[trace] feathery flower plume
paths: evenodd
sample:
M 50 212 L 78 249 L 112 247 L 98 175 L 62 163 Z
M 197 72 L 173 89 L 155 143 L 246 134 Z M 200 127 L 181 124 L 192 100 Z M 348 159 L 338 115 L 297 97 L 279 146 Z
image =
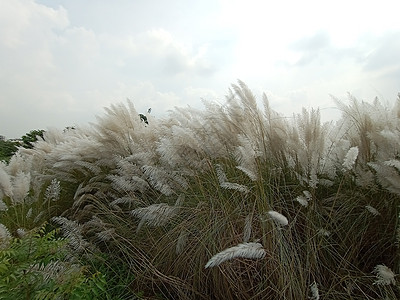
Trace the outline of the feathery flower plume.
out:
M 46 200 L 50 200 L 55 201 L 59 200 L 60 190 L 61 192 L 60 182 L 55 178 L 54 178 L 46 189 L 45 196 Z
M 367 205 L 365 206 L 366 210 L 368 210 L 372 215 L 376 216 L 380 215 L 380 212 L 376 209 L 373 207 L 369 205 Z
M 260 259 L 265 257 L 266 253 L 265 249 L 263 247 L 260 243 L 250 242 L 245 243 L 241 243 L 236 246 L 228 248 L 222 251 L 215 255 L 206 263 L 205 268 L 213 267 L 217 266 L 226 261 L 235 258 L 240 257 L 252 259 Z
M 305 190 L 306 191 L 303 191 L 304 196 L 301 195 L 296 198 L 295 200 L 299 202 L 302 206 L 306 207 L 308 206 L 308 202 L 312 199 L 312 196 L 310 192 Z
M 29 208 L 28 212 L 26 214 L 26 218 L 29 219 L 32 217 L 32 208 L 33 207 Z
M 247 193 L 250 191 L 249 190 L 246 186 L 235 183 L 228 182 L 227 179 L 226 175 L 221 165 L 220 164 L 216 164 L 215 166 L 218 179 L 219 182 L 221 187 L 227 189 L 233 190 L 237 190 L 243 193 Z
M 302 206 L 307 207 L 308 205 L 308 201 L 306 197 L 304 196 L 299 196 L 294 199 L 302 205 Z
M 237 166 L 236 168 L 240 170 L 246 174 L 252 181 L 256 181 L 257 179 L 257 175 L 253 172 L 247 168 L 246 168 L 242 166 Z
M 80 252 L 90 247 L 90 243 L 84 240 L 83 236 L 82 235 L 82 226 L 75 221 L 67 219 L 68 218 L 62 217 L 53 217 L 51 220 L 56 223 L 60 225 L 64 236 L 68 239 L 68 244 L 76 251 Z
M 115 235 L 115 228 L 111 228 L 97 233 L 95 234 L 97 238 L 101 241 L 106 242 L 112 240 Z
M 220 184 L 221 187 L 227 189 L 232 190 L 236 190 L 245 194 L 246 194 L 250 191 L 249 190 L 246 186 L 240 184 L 228 182 L 224 182 Z
M 311 293 L 311 297 L 308 297 L 312 300 L 319 300 L 320 298 L 318 287 L 317 283 L 314 281 L 310 286 Z
M 309 187 L 314 188 L 316 188 L 319 183 L 319 179 L 316 173 L 315 174 L 315 170 L 312 170 L 308 180 L 307 180 Z
M 7 205 L 0 199 L 0 211 L 7 211 L 8 209 Z
M 114 200 L 110 203 L 110 206 L 116 207 L 119 204 L 132 204 L 136 202 L 137 200 L 134 198 L 127 196 L 123 197 L 121 197 Z
M 393 159 L 391 160 L 385 161 L 384 163 L 385 165 L 395 167 L 399 172 L 400 170 L 400 161 L 398 160 Z
M 5 249 L 9 246 L 11 239 L 11 235 L 9 231 L 6 226 L 0 223 L 0 251 L 1 249 Z
M 26 230 L 23 228 L 18 228 L 16 231 L 17 234 L 19 238 L 21 238 L 25 236 L 26 234 Z
M 312 196 L 310 192 L 306 190 L 304 191 L 303 192 L 304 196 L 308 199 L 306 200 L 309 201 L 312 199 Z
M 320 228 L 317 232 L 318 235 L 328 237 L 331 233 L 331 232 L 323 228 Z
M 221 165 L 220 164 L 216 164 L 215 166 L 216 170 L 216 175 L 217 173 L 218 180 L 220 184 L 227 182 L 227 178 L 225 173 Z
M 319 185 L 327 187 L 329 187 L 333 186 L 334 182 L 332 180 L 326 179 L 319 179 Z
M 179 172 L 175 171 L 170 171 L 167 169 L 159 166 L 157 167 L 155 166 L 145 165 L 141 167 L 143 172 L 146 176 L 150 184 L 156 189 L 165 195 L 169 196 L 175 193 L 176 189 L 186 189 L 188 186 L 188 184 L 183 176 Z
M 275 211 L 271 210 L 267 212 L 273 220 L 279 225 L 281 226 L 285 226 L 288 225 L 288 219 L 283 215 Z
M 159 203 L 157 204 L 153 204 L 147 207 L 142 208 L 138 208 L 131 211 L 131 214 L 135 217 L 141 219 L 137 229 L 137 233 L 145 222 L 146 223 L 151 226 L 164 226 L 171 219 L 176 215 L 179 209 L 177 207 L 171 206 L 165 203 Z
M 176 250 L 176 254 L 181 254 L 185 248 L 187 243 L 189 234 L 186 230 L 182 230 L 177 240 Z
M 13 196 L 13 190 L 12 186 L 11 179 L 10 175 L 2 168 L 3 164 L 4 163 L 0 162 L 0 191 L 2 191 L 6 196 L 11 197 Z
M 38 224 L 45 215 L 45 210 L 43 210 L 39 212 L 35 217 L 33 221 L 36 224 Z M 32 215 L 32 208 L 30 208 L 27 213 L 27 216 L 25 217 L 30 218 Z
M 353 167 L 358 156 L 359 150 L 357 146 L 353 147 L 351 147 L 348 151 L 345 157 L 344 161 L 342 165 L 345 171 L 351 170 Z
M 175 207 L 179 207 L 182 206 L 183 203 L 185 199 L 185 195 L 184 194 L 180 194 L 177 199 L 174 205 Z
M 372 272 L 376 274 L 376 278 L 377 278 L 374 283 L 375 286 L 375 284 L 382 285 L 386 285 L 395 284 L 395 275 L 391 269 L 386 266 L 382 264 L 383 265 L 377 265 Z
M 252 230 L 252 222 L 253 216 L 254 215 L 250 214 L 246 216 L 245 221 L 243 236 L 243 240 L 244 242 L 248 242 L 250 238 Z
M 47 264 L 35 264 L 31 266 L 32 270 L 43 275 L 44 281 L 55 280 L 56 282 L 60 282 L 67 279 L 66 278 L 70 277 L 78 272 L 82 267 L 78 264 L 71 264 L 71 263 L 58 260 L 52 261 Z
M 14 203 L 23 203 L 23 202 L 25 198 L 28 194 L 30 187 L 30 182 L 31 178 L 30 173 L 24 173 L 19 171 L 15 177 L 13 181 L 13 196 L 12 198 Z

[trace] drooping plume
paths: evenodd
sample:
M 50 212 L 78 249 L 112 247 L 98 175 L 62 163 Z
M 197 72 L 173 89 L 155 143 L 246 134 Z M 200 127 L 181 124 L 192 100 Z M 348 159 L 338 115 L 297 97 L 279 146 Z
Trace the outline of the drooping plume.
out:
M 266 254 L 265 250 L 261 244 L 252 242 L 248 242 L 246 243 L 238 244 L 237 246 L 231 247 L 224 250 L 215 255 L 209 260 L 205 266 L 205 268 L 215 267 L 228 260 L 239 257 L 253 259 L 259 259 L 264 258 Z

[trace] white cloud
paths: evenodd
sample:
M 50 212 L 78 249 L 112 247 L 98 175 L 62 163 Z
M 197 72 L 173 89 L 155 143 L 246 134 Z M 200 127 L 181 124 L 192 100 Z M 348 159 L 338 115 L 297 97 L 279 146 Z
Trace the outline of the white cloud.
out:
M 102 107 L 112 102 L 122 102 L 127 98 L 135 98 L 139 107 L 152 103 L 154 112 L 162 113 L 173 107 L 184 103 L 185 90 L 182 85 L 198 77 L 211 76 L 215 69 L 207 57 L 207 49 L 204 44 L 194 48 L 175 39 L 172 34 L 162 28 L 150 30 L 136 35 L 120 35 L 99 34 L 88 28 L 71 26 L 65 8 L 52 9 L 31 1 L 10 1 L 6 11 L 2 9 L 3 15 L 13 15 L 12 20 L 3 19 L 3 25 L 0 30 L 0 48 L 2 68 L 0 72 L 1 84 L 0 105 L 2 134 L 20 136 L 30 130 L 50 126 L 68 126 L 72 123 L 90 121 L 94 114 L 101 113 Z
M 32 0 L 26 0 L 24 1 L 2 1 L 2 8 L 0 11 L 0 37 L 4 46 L 14 49 L 19 46 L 23 46 L 30 42 L 40 39 L 46 38 L 53 29 L 63 29 L 69 24 L 68 20 L 66 10 L 61 7 L 57 9 L 53 9 L 43 5 L 38 4 Z
M 10 137 L 20 136 L 30 130 L 53 126 L 62 127 L 94 120 L 94 114 L 102 114 L 102 107 L 114 102 L 121 102 L 130 97 L 139 111 L 144 111 L 151 106 L 155 115 L 160 115 L 176 106 L 201 106 L 201 97 L 222 102 L 230 84 L 241 78 L 259 98 L 264 90 L 270 98 L 273 108 L 289 116 L 303 107 L 322 107 L 326 113 L 333 104 L 328 94 L 343 97 L 348 91 L 363 99 L 372 100 L 376 95 L 392 100 L 396 97 L 400 78 L 399 53 L 400 27 L 394 1 L 383 0 L 374 4 L 357 1 L 338 1 L 330 3 L 308 0 L 298 2 L 286 0 L 273 2 L 252 0 L 222 0 L 218 2 L 207 0 L 196 3 L 176 1 L 160 2 L 151 0 L 141 3 L 134 1 L 122 1 L 117 5 L 110 1 L 98 0 L 96 4 L 75 0 L 3 0 L 0 16 L 0 134 Z

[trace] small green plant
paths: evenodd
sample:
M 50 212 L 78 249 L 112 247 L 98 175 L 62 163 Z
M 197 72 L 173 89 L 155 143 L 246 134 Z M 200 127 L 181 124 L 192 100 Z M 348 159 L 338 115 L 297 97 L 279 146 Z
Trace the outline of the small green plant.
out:
M 13 239 L 9 247 L 0 251 L 0 299 L 110 299 L 107 295 L 106 287 L 107 283 L 104 275 L 99 272 L 90 273 L 90 268 L 81 264 L 72 254 L 67 246 L 67 240 L 59 238 L 57 231 L 53 229 L 49 231 L 46 225 L 40 229 L 30 233 L 19 239 Z

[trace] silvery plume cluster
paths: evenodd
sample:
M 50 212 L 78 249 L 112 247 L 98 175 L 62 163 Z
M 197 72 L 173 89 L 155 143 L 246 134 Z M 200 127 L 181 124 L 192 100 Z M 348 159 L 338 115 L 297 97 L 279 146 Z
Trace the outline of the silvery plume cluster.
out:
M 397 295 L 390 287 L 397 285 L 395 273 L 399 273 L 398 253 L 400 188 L 400 99 L 389 109 L 376 100 L 371 103 L 359 101 L 350 96 L 348 101 L 335 100 L 343 115 L 339 121 L 322 123 L 318 109 L 305 110 L 286 118 L 271 108 L 266 95 L 256 98 L 245 84 L 240 81 L 232 86 L 223 105 L 204 100 L 204 109 L 176 108 L 162 119 L 146 114 L 147 124 L 142 121 L 132 102 L 110 105 L 94 124 L 66 130 L 48 129 L 32 149 L 20 149 L 8 165 L 0 163 L 0 209 L 3 216 L 23 205 L 25 226 L 39 226 L 46 207 L 58 207 L 47 213 L 48 219 L 60 226 L 76 251 L 106 251 L 105 244 L 123 257 L 135 272 L 142 275 L 144 289 L 149 280 L 162 290 L 167 285 L 169 298 L 190 299 L 212 291 L 215 299 L 233 299 L 237 295 L 272 299 L 281 293 L 288 299 L 310 298 L 315 299 L 335 299 L 335 293 L 359 299 L 366 295 L 371 298 Z M 0 224 L 0 243 L 5 247 L 17 229 Z M 220 287 L 231 287 L 230 292 Z

